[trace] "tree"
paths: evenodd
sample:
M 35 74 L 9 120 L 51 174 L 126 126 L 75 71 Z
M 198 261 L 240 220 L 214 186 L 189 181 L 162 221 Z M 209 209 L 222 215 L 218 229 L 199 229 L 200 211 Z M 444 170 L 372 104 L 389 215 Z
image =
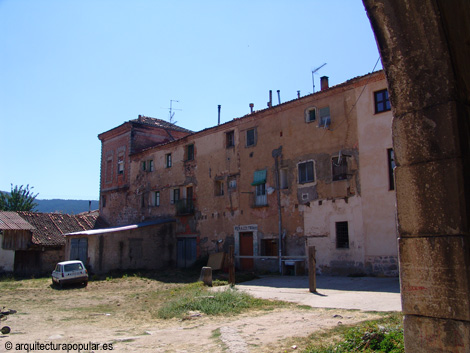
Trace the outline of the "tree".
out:
M 34 195 L 30 189 L 28 184 L 25 189 L 22 185 L 13 187 L 13 184 L 11 184 L 11 193 L 0 192 L 0 210 L 7 211 L 34 211 L 34 209 L 38 204 L 34 201 L 38 194 Z M 30 188 L 33 189 L 33 187 Z

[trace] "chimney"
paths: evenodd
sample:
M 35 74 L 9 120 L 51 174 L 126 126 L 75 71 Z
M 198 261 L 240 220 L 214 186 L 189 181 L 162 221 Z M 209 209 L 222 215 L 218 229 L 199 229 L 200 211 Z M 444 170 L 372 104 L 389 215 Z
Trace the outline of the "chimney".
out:
M 218 105 L 218 125 L 220 125 L 220 117 L 221 113 L 220 115 L 221 111 L 221 105 Z
M 300 90 L 298 90 L 297 93 L 297 98 L 301 99 L 300 98 Z
M 281 104 L 280 94 L 280 90 L 277 90 L 278 98 L 278 104 Z
M 141 123 L 144 121 L 144 116 L 142 115 L 138 115 L 138 122 Z
M 253 113 L 254 103 L 250 103 L 249 105 L 251 113 Z
M 323 76 L 320 78 L 321 82 L 321 90 L 324 90 L 329 88 L 328 76 L 327 78 L 327 76 Z
M 272 90 L 269 90 L 269 100 L 267 104 L 267 105 L 270 109 L 272 106 Z

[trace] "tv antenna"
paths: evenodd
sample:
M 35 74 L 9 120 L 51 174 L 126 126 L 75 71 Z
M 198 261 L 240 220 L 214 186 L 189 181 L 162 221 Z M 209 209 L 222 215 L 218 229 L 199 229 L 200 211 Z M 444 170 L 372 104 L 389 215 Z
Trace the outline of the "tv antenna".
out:
M 169 120 L 170 124 L 175 124 L 178 122 L 174 121 L 173 120 L 174 114 L 175 114 L 174 110 L 178 111 L 182 111 L 182 109 L 173 109 L 172 107 L 172 103 L 175 102 L 180 102 L 177 100 L 170 100 L 169 115 Z
M 313 89 L 313 93 L 315 93 L 314 75 L 317 71 L 318 71 L 327 64 L 325 62 L 324 64 L 320 66 L 313 70 L 312 71 L 312 77 Z

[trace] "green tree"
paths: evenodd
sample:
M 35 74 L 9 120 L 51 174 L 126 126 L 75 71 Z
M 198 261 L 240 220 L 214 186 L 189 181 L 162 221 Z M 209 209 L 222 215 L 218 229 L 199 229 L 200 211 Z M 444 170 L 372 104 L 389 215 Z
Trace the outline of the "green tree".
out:
M 34 209 L 38 204 L 34 201 L 38 194 L 33 194 L 29 187 L 29 183 L 24 189 L 23 185 L 13 187 L 13 183 L 11 186 L 11 193 L 0 192 L 0 210 L 7 211 L 34 211 Z M 33 187 L 30 188 L 33 189 Z

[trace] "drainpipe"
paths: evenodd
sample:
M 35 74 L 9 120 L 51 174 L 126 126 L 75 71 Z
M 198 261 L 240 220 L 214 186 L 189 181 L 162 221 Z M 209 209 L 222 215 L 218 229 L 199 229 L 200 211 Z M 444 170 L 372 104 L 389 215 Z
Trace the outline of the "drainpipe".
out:
M 278 245 L 279 267 L 279 271 L 282 275 L 282 215 L 281 211 L 280 190 L 279 162 L 278 158 L 281 156 L 282 150 L 282 146 L 278 147 L 280 148 L 272 150 L 272 155 L 275 161 L 275 179 L 277 194 L 278 218 L 278 228 L 279 236 Z

